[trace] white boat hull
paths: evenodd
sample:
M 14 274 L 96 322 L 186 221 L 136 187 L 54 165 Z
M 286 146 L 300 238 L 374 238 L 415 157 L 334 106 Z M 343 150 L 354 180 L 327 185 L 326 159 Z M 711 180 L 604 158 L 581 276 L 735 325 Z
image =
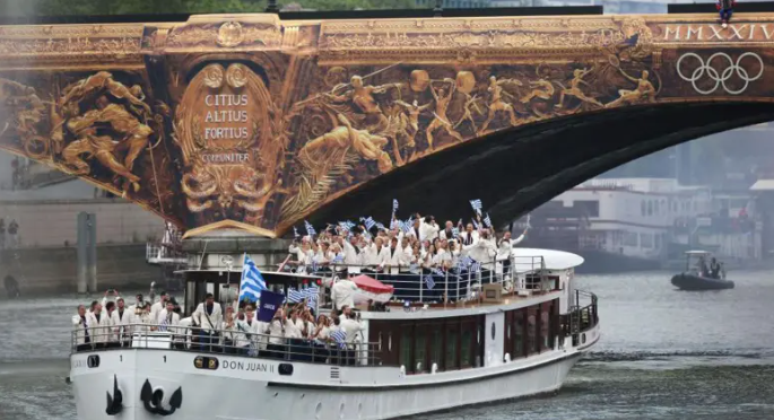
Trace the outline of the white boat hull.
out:
M 397 368 L 361 367 L 342 367 L 294 362 L 294 373 L 289 376 L 279 375 L 279 361 L 215 354 L 219 367 L 216 371 L 194 368 L 195 357 L 210 354 L 161 350 L 114 350 L 73 355 L 71 376 L 79 420 L 121 419 L 126 420 L 148 420 L 162 417 L 147 410 L 141 399 L 141 390 L 146 380 L 156 389 L 163 389 L 162 409 L 170 411 L 169 399 L 175 390 L 181 388 L 182 402 L 180 408 L 166 417 L 191 420 L 384 420 L 471 405 L 553 392 L 559 389 L 573 366 L 581 356 L 583 350 L 574 348 L 565 350 L 558 349 L 529 357 L 488 367 L 431 374 L 403 376 Z M 123 396 L 122 412 L 116 416 L 106 414 L 108 393 L 112 399 L 114 377 Z M 594 331 L 582 348 L 589 348 L 598 339 L 598 331 Z M 95 355 L 100 357 L 99 367 L 91 367 Z

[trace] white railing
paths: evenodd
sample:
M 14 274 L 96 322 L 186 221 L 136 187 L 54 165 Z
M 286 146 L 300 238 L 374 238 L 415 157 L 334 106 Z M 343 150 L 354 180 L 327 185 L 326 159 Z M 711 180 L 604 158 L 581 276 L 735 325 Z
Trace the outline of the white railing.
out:
M 227 355 L 240 355 L 258 358 L 293 361 L 302 361 L 340 366 L 379 366 L 381 362 L 378 357 L 379 349 L 378 343 L 353 342 L 335 342 L 331 339 L 307 338 L 287 338 L 268 334 L 244 332 L 237 327 L 207 331 L 195 326 L 171 325 L 167 326 L 144 324 L 128 324 L 117 327 L 105 326 L 91 327 L 88 336 L 82 327 L 71 332 L 71 344 L 72 352 L 85 352 L 134 349 L 167 350 L 201 353 L 213 353 Z M 309 328 L 316 328 L 313 323 Z
M 528 257 L 520 256 L 509 258 L 509 265 L 503 260 L 482 264 L 478 270 L 462 269 L 455 268 L 442 270 L 413 265 L 395 268 L 331 263 L 322 264 L 311 267 L 295 262 L 286 262 L 284 271 L 293 271 L 321 278 L 337 278 L 354 277 L 363 273 L 395 289 L 391 301 L 435 304 L 476 299 L 486 284 L 499 284 L 505 292 L 516 292 L 529 294 L 549 289 L 544 273 L 545 265 L 542 256 Z

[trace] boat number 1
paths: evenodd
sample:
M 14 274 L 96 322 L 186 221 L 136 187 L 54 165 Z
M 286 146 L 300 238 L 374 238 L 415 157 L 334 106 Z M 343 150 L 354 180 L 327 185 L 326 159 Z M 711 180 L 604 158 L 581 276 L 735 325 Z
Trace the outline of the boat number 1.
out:
M 165 364 L 167 360 L 167 356 L 165 354 L 163 357 L 164 362 Z
M 123 356 L 122 355 L 118 356 L 120 357 L 120 362 L 124 361 L 123 360 Z

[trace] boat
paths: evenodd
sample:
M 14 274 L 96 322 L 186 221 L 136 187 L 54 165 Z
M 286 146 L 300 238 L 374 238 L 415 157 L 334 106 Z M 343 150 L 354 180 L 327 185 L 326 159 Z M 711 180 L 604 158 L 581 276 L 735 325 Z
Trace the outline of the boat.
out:
M 732 289 L 736 286 L 733 281 L 725 279 L 725 271 L 721 269 L 721 273 L 718 278 L 714 278 L 705 273 L 699 268 L 701 259 L 708 260 L 712 254 L 706 251 L 686 251 L 686 271 L 672 277 L 671 283 L 681 290 L 694 291 Z
M 70 378 L 79 420 L 147 420 L 165 417 L 192 420 L 233 419 L 294 420 L 384 420 L 452 409 L 464 406 L 558 392 L 572 367 L 601 337 L 596 295 L 575 288 L 574 268 L 584 261 L 579 256 L 561 251 L 515 248 L 510 269 L 505 274 L 499 261 L 494 270 L 435 273 L 432 286 L 424 275 L 407 277 L 358 274 L 353 283 L 361 286 L 366 300 L 356 299 L 362 334 L 358 343 L 317 345 L 284 342 L 279 351 L 235 354 L 225 344 L 203 348 L 191 327 L 177 326 L 176 334 L 139 328 L 130 341 L 123 341 L 108 349 L 77 345 L 77 332 L 73 332 Z M 182 273 L 186 285 L 182 308 L 189 315 L 208 293 L 227 306 L 241 271 L 239 266 L 225 269 L 188 269 Z M 317 292 L 317 312 L 323 314 L 332 311 L 327 297 L 336 272 L 306 272 L 299 268 L 296 273 L 261 270 L 268 289 L 287 294 L 292 289 Z

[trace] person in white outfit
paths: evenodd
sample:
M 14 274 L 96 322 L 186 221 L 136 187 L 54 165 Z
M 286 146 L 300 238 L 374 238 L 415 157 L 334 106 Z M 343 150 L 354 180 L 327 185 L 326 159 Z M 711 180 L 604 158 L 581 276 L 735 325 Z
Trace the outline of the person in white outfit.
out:
M 123 298 L 119 297 L 116 301 L 117 308 L 111 313 L 111 319 L 115 333 L 122 345 L 126 345 L 131 336 L 132 330 L 131 325 L 133 321 L 134 313 L 125 307 L 125 302 Z
M 72 321 L 75 331 L 75 337 L 76 351 L 86 351 L 92 349 L 91 339 L 88 328 L 87 312 L 84 305 L 78 305 L 77 310 L 77 314 L 72 317 Z
M 158 331 L 171 333 L 172 335 L 173 346 L 178 349 L 182 349 L 186 338 L 184 329 L 179 328 L 180 322 L 180 315 L 174 311 L 174 304 L 171 300 L 167 300 L 166 304 L 166 308 L 161 311 L 158 318 L 158 325 L 159 323 Z
M 101 304 L 97 303 L 91 313 L 87 314 L 87 324 L 88 332 L 92 342 L 97 349 L 104 348 L 109 340 L 111 329 L 110 317 L 103 314 Z
M 333 303 L 333 309 L 338 310 L 347 306 L 351 307 L 355 304 L 354 300 L 356 292 L 359 290 L 356 284 L 350 280 L 345 278 L 337 280 L 331 289 L 331 299 Z
M 151 306 L 150 312 L 152 320 L 157 321 L 162 310 L 166 307 L 166 303 L 169 297 L 166 291 L 162 291 L 159 301 L 155 303 Z
M 223 317 L 223 313 L 220 304 L 215 302 L 213 294 L 209 293 L 205 297 L 205 302 L 199 304 L 192 315 L 192 320 L 195 326 L 200 327 L 199 343 L 200 341 L 202 351 L 212 351 L 212 344 L 216 344 L 219 342 L 218 335 L 218 331 L 222 325 Z

